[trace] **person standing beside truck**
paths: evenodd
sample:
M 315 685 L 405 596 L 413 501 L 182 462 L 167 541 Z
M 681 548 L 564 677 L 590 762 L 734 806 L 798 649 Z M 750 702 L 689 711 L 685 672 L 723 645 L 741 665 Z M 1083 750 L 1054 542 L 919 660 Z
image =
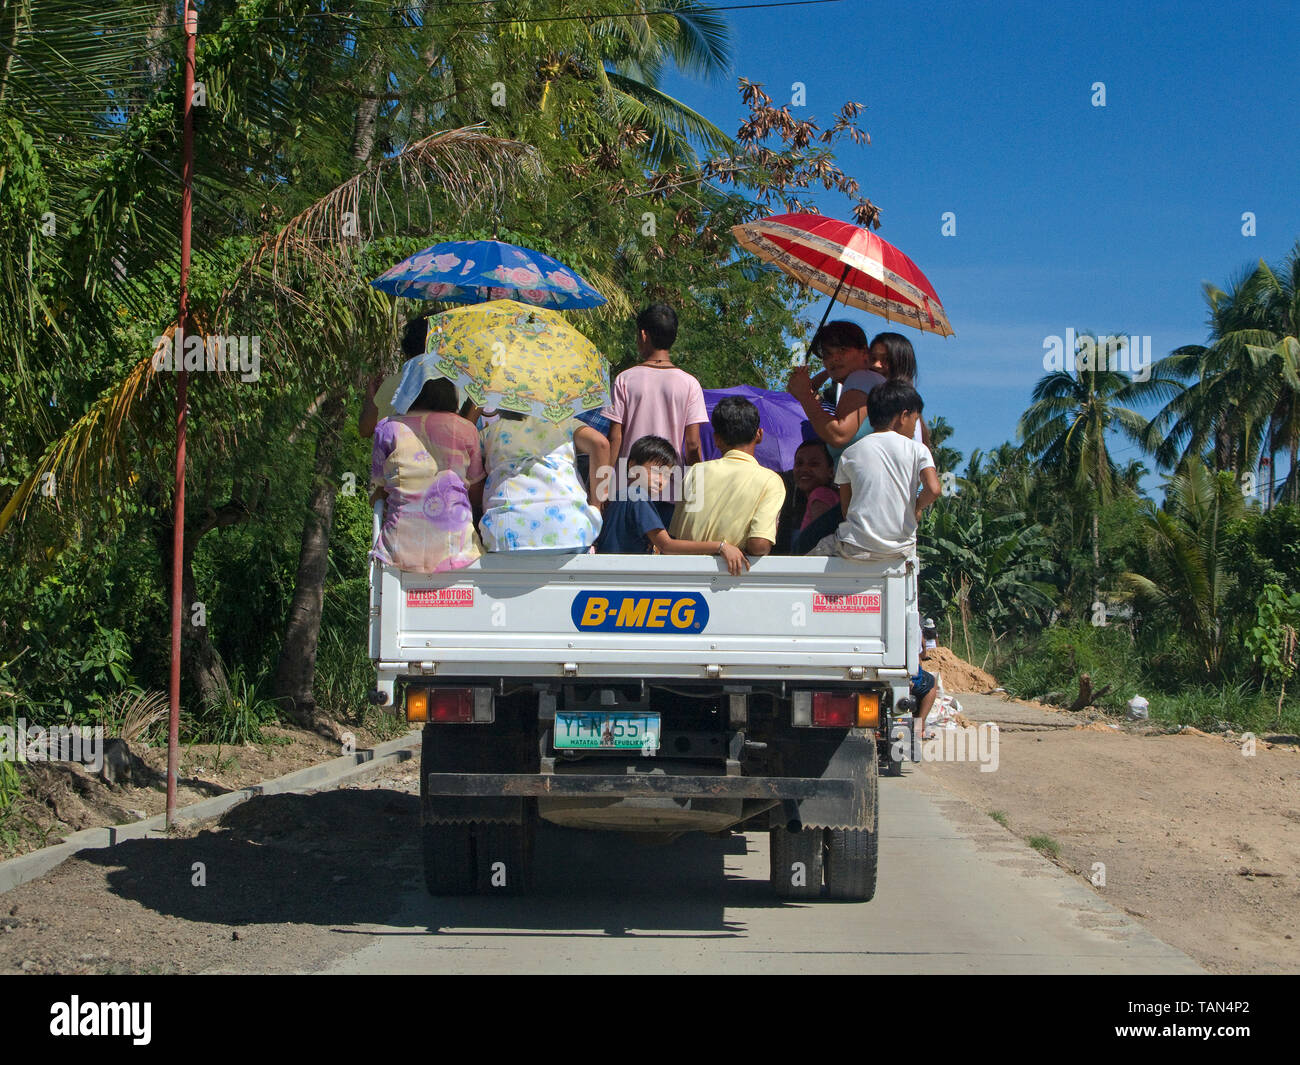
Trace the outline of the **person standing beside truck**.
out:
M 616 460 L 628 458 L 632 444 L 644 436 L 653 435 L 666 439 L 684 457 L 688 467 L 703 459 L 698 425 L 709 421 L 701 386 L 695 377 L 673 364 L 670 349 L 677 337 L 678 323 L 676 312 L 667 304 L 657 303 L 646 307 L 637 318 L 637 349 L 642 362 L 618 375 L 612 387 L 610 404 L 602 413 L 611 423 L 608 435 L 612 457 Z
M 926 722 L 937 696 L 936 677 L 919 665 L 918 672 L 911 680 L 910 693 L 916 703 L 916 711 L 914 716 L 919 720 L 914 733 L 924 739 L 934 738 L 934 730 L 926 731 Z M 924 662 L 930 650 L 937 647 L 937 628 L 933 620 L 927 616 L 922 623 L 922 648 L 920 652 L 920 660 Z
M 684 478 L 683 500 L 678 503 L 669 534 L 677 540 L 712 541 L 736 547 L 749 556 L 768 555 L 776 541 L 778 520 L 786 492 L 781 476 L 759 464 L 753 455 L 763 435 L 758 408 L 744 397 L 728 396 L 716 405 L 710 420 L 721 458 L 692 465 Z

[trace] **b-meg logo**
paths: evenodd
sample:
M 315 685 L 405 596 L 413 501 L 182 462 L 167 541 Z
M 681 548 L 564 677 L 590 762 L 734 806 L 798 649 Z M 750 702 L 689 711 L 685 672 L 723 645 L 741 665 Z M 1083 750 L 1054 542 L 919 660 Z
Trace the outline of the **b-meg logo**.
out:
M 700 633 L 706 627 L 709 615 L 708 606 L 702 595 L 692 592 L 616 592 L 581 592 L 574 599 L 571 610 L 574 626 L 581 631 L 640 631 L 662 633 Z

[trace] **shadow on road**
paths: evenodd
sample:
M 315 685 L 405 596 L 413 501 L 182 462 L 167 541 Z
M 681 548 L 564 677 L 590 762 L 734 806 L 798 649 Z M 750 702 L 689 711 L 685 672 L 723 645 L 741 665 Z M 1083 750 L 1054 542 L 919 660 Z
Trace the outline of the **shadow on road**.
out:
M 458 936 L 517 936 L 521 931 L 570 938 L 619 936 L 693 938 L 725 938 L 744 935 L 745 923 L 726 919 L 727 908 L 777 905 L 766 879 L 754 880 L 726 873 L 726 856 L 747 854 L 746 838 L 738 835 L 725 840 L 690 835 L 666 844 L 651 844 L 631 835 L 557 828 L 543 823 L 537 835 L 533 890 L 525 897 L 434 898 L 422 891 L 414 895 L 396 923 L 420 925 L 426 933 L 454 932 Z
M 347 926 L 384 924 L 412 930 L 390 934 L 428 935 L 454 928 L 458 935 L 552 934 L 574 936 L 669 934 L 705 938 L 744 935 L 744 925 L 726 919 L 726 908 L 782 905 L 770 895 L 764 861 L 751 878 L 726 873 L 726 857 L 746 853 L 745 836 L 720 839 L 689 835 L 668 844 L 649 844 L 628 836 L 542 826 L 537 835 L 534 890 L 525 897 L 432 898 L 424 890 L 418 834 L 419 799 L 397 790 L 371 789 L 259 796 L 229 811 L 216 827 L 182 838 L 130 841 L 108 849 L 83 852 L 79 860 L 103 867 L 110 892 L 158 913 L 186 920 L 238 927 L 278 923 L 312 925 L 344 933 L 361 931 Z

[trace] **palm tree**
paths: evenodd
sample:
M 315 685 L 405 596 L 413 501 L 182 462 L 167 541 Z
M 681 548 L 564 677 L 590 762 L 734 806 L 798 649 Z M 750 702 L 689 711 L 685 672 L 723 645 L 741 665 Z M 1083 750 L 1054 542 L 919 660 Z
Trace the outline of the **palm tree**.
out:
M 596 14 L 571 0 L 558 0 L 511 23 L 504 12 L 497 17 L 511 30 L 504 34 L 501 24 L 482 25 L 478 16 L 468 17 L 469 28 L 447 29 L 443 12 L 428 20 L 432 37 L 425 70 L 439 88 L 439 103 L 428 112 L 428 118 L 451 126 L 486 121 L 503 134 L 536 143 L 539 136 L 572 136 L 583 123 L 557 102 L 569 86 L 593 86 L 602 125 L 639 130 L 646 164 L 651 169 L 697 161 L 692 139 L 707 151 L 731 149 L 731 140 L 717 126 L 658 87 L 669 66 L 692 78 L 716 79 L 730 70 L 731 50 L 727 23 L 717 12 L 696 0 L 669 0 L 665 3 L 634 2 L 616 14 Z M 507 101 L 524 99 L 528 109 L 491 105 L 483 87 L 486 82 L 499 81 Z M 423 13 L 415 21 L 425 25 Z
M 171 520 L 166 458 L 171 391 L 152 364 L 151 334 L 170 336 L 176 286 L 177 116 L 181 82 L 175 54 L 179 40 L 166 8 L 113 3 L 86 10 L 34 1 L 5 5 L 0 22 L 0 174 L 3 262 L 0 272 L 0 324 L 7 338 L 0 365 L 2 422 L 22 427 L 22 470 L 0 512 L 0 532 L 26 510 L 44 476 L 51 476 L 65 524 L 120 496 L 145 501 L 159 533 Z M 355 20 L 341 11 L 285 30 L 237 19 L 203 36 L 199 55 L 209 96 L 196 128 L 196 271 L 208 271 L 207 293 L 196 291 L 191 306 L 199 332 L 259 333 L 280 362 L 274 383 L 252 390 L 193 388 L 190 409 L 212 429 L 190 436 L 191 502 L 182 572 L 186 617 L 197 590 L 191 566 L 195 546 L 205 533 L 252 517 L 264 492 L 228 471 L 260 462 L 230 462 L 234 448 L 307 409 L 321 432 L 317 471 L 332 462 L 337 426 L 322 423 L 317 412 L 336 413 L 367 352 L 387 348 L 392 306 L 367 287 L 360 258 L 369 241 L 386 232 L 426 233 L 537 172 L 536 150 L 473 129 L 420 137 L 366 165 L 356 158 L 330 182 L 360 108 L 347 92 L 332 92 L 362 60 L 336 55 L 340 36 L 355 31 Z M 309 696 L 320 597 L 304 586 L 294 600 L 286 645 L 307 668 L 294 673 L 295 694 Z M 312 485 L 298 572 L 323 575 L 335 478 L 326 499 Z M 204 696 L 221 686 L 222 668 L 203 625 L 186 632 L 186 667 Z M 48 378 L 82 391 L 48 400 Z M 278 65 L 296 48 L 293 78 Z M 248 330 L 224 328 L 233 319 L 252 325 Z M 157 535 L 165 559 L 171 538 Z
M 1026 453 L 1075 494 L 1090 514 L 1093 567 L 1092 600 L 1097 601 L 1099 593 L 1100 553 L 1099 512 L 1121 487 L 1107 444 L 1107 434 L 1114 429 L 1140 445 L 1146 439 L 1147 419 L 1128 405 L 1171 388 L 1166 376 L 1154 371 L 1147 381 L 1138 381 L 1100 364 L 1102 360 L 1093 357 L 1080 367 L 1078 357 L 1091 342 L 1094 352 L 1120 350 L 1124 337 L 1100 337 L 1080 332 L 1075 371 L 1057 370 L 1042 377 L 1034 388 L 1032 405 L 1021 418 L 1017 430 Z
M 1206 345 L 1188 345 L 1175 350 L 1154 366 L 1157 374 L 1186 383 L 1151 421 L 1146 437 L 1160 466 L 1174 470 L 1194 456 L 1209 455 L 1215 469 L 1232 471 L 1239 479 L 1266 465 L 1269 494 L 1275 477 L 1277 451 L 1286 450 L 1291 456 L 1290 470 L 1282 489 L 1283 499 L 1300 499 L 1300 476 L 1296 460 L 1300 442 L 1300 248 L 1298 243 L 1281 267 L 1275 270 L 1263 262 L 1236 277 L 1225 290 L 1206 283 L 1204 293 L 1209 312 L 1209 339 Z
M 1279 270 L 1275 271 L 1262 262 L 1256 276 L 1260 299 L 1259 317 L 1264 328 L 1275 337 L 1271 344 L 1247 346 L 1258 367 L 1266 372 L 1269 392 L 1276 395 L 1276 401 L 1269 415 L 1266 437 L 1268 496 L 1265 504 L 1272 506 L 1277 452 L 1284 449 L 1289 453 L 1289 470 L 1280 494 L 1282 501 L 1300 501 L 1300 381 L 1300 241 L 1298 241 Z
M 951 438 L 955 431 L 954 427 L 942 416 L 936 416 L 929 425 L 932 455 L 939 471 L 955 471 L 962 461 L 962 454 L 954 448 L 946 446 L 946 442 Z
M 1190 639 L 1202 669 L 1213 676 L 1220 668 L 1224 643 L 1222 607 L 1232 581 L 1227 568 L 1225 529 L 1243 510 L 1243 498 L 1231 474 L 1212 471 L 1194 456 L 1168 482 L 1165 506 L 1160 508 L 1148 500 L 1143 518 L 1148 573 L 1126 572 L 1122 578 L 1138 600 L 1172 615 Z

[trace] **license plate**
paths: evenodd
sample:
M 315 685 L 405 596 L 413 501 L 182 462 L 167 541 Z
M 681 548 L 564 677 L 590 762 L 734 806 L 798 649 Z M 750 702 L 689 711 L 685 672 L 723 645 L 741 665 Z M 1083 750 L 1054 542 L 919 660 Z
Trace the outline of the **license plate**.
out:
M 658 750 L 660 735 L 660 716 L 656 714 L 609 712 L 557 712 L 553 734 L 553 746 L 558 749 Z

